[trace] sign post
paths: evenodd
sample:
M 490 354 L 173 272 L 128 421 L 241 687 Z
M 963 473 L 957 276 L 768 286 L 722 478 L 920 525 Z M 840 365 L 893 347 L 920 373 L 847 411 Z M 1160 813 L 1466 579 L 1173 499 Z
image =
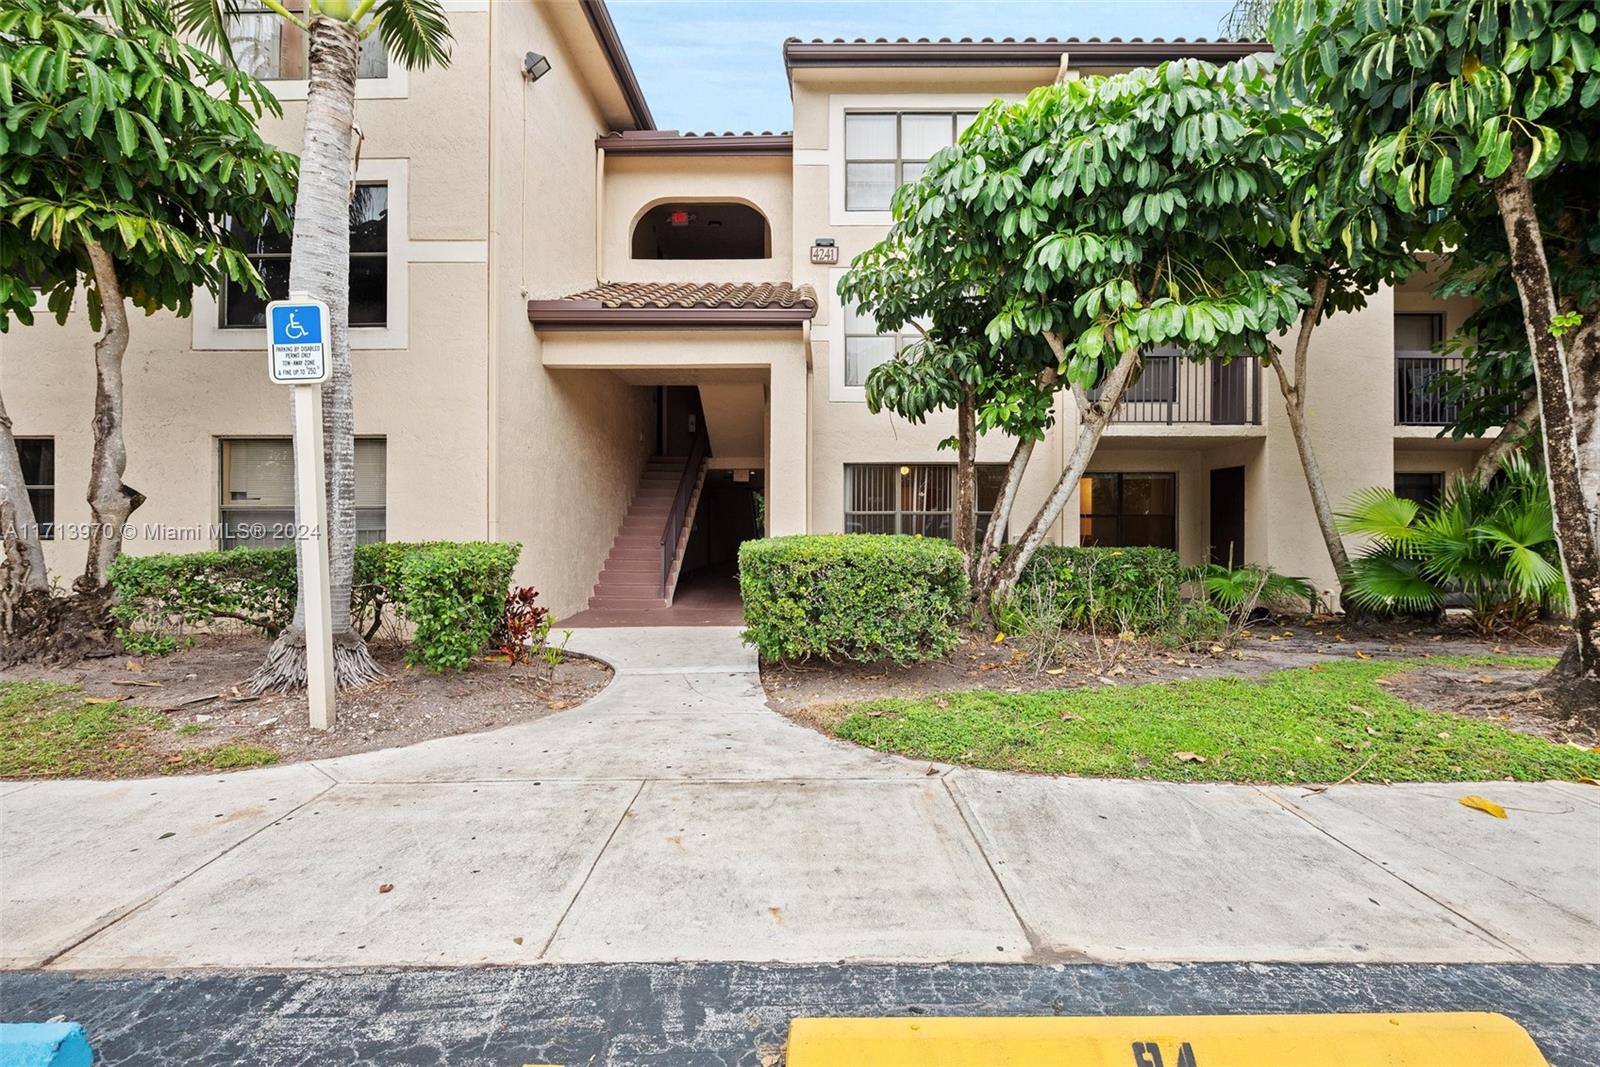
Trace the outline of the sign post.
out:
M 288 300 L 268 303 L 269 378 L 276 383 L 290 385 L 293 392 L 295 488 L 295 534 L 300 549 L 310 723 L 313 729 L 328 730 L 334 722 L 336 681 L 332 642 L 329 543 L 325 487 L 321 385 L 329 376 L 329 319 L 326 305 L 297 292 Z

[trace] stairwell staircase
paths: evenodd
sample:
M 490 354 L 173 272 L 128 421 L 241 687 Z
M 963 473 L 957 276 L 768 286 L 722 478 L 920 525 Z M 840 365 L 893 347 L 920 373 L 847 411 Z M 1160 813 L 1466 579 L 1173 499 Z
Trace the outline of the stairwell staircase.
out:
M 655 457 L 649 460 L 588 605 L 593 610 L 643 610 L 665 608 L 671 604 L 705 480 L 705 456 L 698 454 L 688 457 Z M 691 474 L 695 482 L 677 535 L 675 552 L 663 591 L 661 578 L 663 529 L 671 515 L 675 498 L 689 462 L 699 468 Z

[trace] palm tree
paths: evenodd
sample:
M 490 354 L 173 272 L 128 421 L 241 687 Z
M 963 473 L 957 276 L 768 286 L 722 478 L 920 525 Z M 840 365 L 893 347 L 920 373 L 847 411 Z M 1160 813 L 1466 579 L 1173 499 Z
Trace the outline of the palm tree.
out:
M 322 387 L 327 505 L 336 678 L 343 687 L 365 684 L 381 674 L 350 618 L 355 542 L 355 474 L 351 364 L 348 327 L 349 222 L 356 154 L 355 110 L 359 54 L 362 42 L 376 33 L 392 58 L 411 70 L 447 63 L 452 39 L 442 0 L 306 0 L 302 14 L 275 0 L 260 0 L 260 4 L 309 35 L 308 85 L 298 192 L 293 223 L 289 291 L 307 293 L 329 306 L 332 374 Z M 298 596 L 293 624 L 278 637 L 251 681 L 256 690 L 303 688 L 306 683 L 304 603 Z M 181 26 L 206 44 L 232 59 L 228 27 L 248 6 L 240 0 L 176 0 Z M 305 557 L 299 552 L 300 585 L 304 587 Z
M 1558 561 L 1552 508 L 1545 478 L 1521 455 L 1504 460 L 1500 476 L 1486 484 L 1470 478 L 1457 479 L 1441 501 L 1425 508 L 1384 488 L 1371 488 L 1357 495 L 1339 522 L 1343 532 L 1373 537 L 1373 545 L 1351 566 L 1350 595 L 1360 605 L 1376 610 L 1426 614 L 1438 611 L 1452 594 L 1465 597 L 1477 628 L 1487 632 L 1504 623 L 1516 627 L 1532 621 L 1543 607 L 1564 602 L 1566 591 Z

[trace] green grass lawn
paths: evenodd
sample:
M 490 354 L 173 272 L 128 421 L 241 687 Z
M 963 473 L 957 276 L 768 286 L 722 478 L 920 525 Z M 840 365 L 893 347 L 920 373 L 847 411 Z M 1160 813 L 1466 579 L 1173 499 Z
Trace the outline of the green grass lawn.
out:
M 0 683 L 0 778 L 67 777 L 122 777 L 250 767 L 274 763 L 279 757 L 273 750 L 254 745 L 240 744 L 175 748 L 162 742 L 161 735 L 171 729 L 170 720 L 156 712 L 126 703 L 87 699 L 79 687 L 55 683 L 26 681 Z
M 1424 662 L 1347 660 L 1280 671 L 1257 680 L 1225 678 L 1035 693 L 953 692 L 912 699 L 880 699 L 833 709 L 822 718 L 839 737 L 885 752 L 984 768 L 1041 773 L 1188 781 L 1244 781 L 1266 783 L 1329 783 L 1347 778 L 1358 782 L 1600 778 L 1600 754 L 1510 731 L 1496 723 L 1416 709 L 1386 691 L 1378 679 Z M 1549 667 L 1553 659 L 1438 657 L 1425 665 Z

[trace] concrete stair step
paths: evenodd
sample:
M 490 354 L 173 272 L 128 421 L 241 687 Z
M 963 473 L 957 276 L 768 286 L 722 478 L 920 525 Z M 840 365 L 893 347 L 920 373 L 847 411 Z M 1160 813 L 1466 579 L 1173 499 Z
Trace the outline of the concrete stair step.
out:
M 589 607 L 596 610 L 647 610 L 665 608 L 669 606 L 666 600 L 657 595 L 652 597 L 617 597 L 597 596 L 590 598 Z

